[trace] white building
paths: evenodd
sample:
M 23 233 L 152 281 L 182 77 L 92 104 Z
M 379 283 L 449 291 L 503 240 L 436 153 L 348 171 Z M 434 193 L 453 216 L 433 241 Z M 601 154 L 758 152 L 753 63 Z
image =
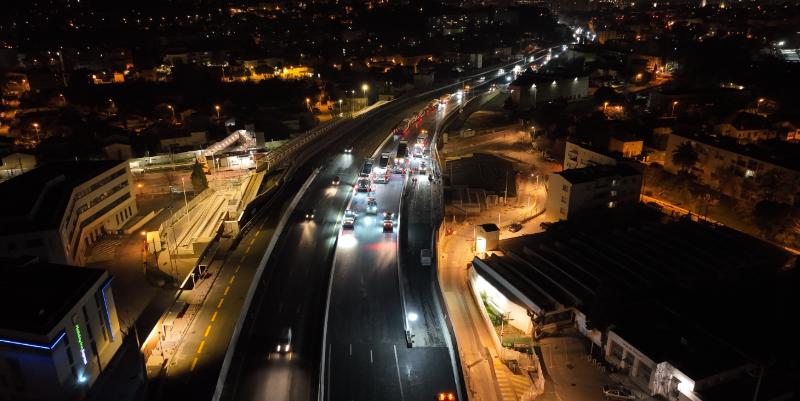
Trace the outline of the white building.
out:
M 588 167 L 600 165 L 613 165 L 617 164 L 617 159 L 606 153 L 600 150 L 584 144 L 578 144 L 567 140 L 566 144 L 563 165 L 563 170 Z
M 121 229 L 137 211 L 132 178 L 127 162 L 109 161 L 72 161 L 46 164 L 0 184 L 0 256 L 14 257 L 26 255 L 36 255 L 49 262 L 83 266 L 93 243 L 104 235 Z
M 44 263 L 27 260 L 0 260 L 3 278 L 0 282 L 0 312 L 4 318 L 0 321 L 0 400 L 43 400 L 54 401 L 82 399 L 115 355 L 123 341 L 110 284 L 112 278 L 103 270 Z
M 546 205 L 546 213 L 549 218 L 555 220 L 566 220 L 570 217 L 587 210 L 603 208 L 612 208 L 626 204 L 634 204 L 638 202 L 642 183 L 642 175 L 631 167 L 624 165 L 599 166 L 571 169 L 549 175 Z

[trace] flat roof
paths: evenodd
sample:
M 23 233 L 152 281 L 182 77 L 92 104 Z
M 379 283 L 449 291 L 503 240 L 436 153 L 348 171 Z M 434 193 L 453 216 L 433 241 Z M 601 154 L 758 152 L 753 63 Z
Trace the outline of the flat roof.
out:
M 772 330 L 740 330 L 735 328 L 744 316 L 757 316 L 762 327 L 779 327 L 795 312 L 788 306 L 797 304 L 796 288 L 800 283 L 800 268 L 786 268 L 797 264 L 797 260 L 785 250 L 728 228 L 692 222 L 687 219 L 672 219 L 645 206 L 604 210 L 583 218 L 556 223 L 543 233 L 502 240 L 499 246 L 504 255 L 484 259 L 487 266 L 548 312 L 558 311 L 563 307 L 576 307 L 602 329 L 613 323 L 614 331 L 650 357 L 667 361 L 695 379 L 741 365 L 763 351 L 765 343 L 786 343 L 776 339 Z M 773 305 L 787 305 L 784 311 Z
M 753 144 L 738 144 L 734 138 L 723 136 L 716 137 L 707 135 L 697 134 L 682 134 L 674 133 L 672 134 L 686 139 L 699 142 L 753 158 L 757 160 L 780 166 L 795 171 L 800 171 L 800 160 L 797 156 L 800 152 L 800 143 L 795 143 L 777 140 L 768 140 Z
M 535 72 L 529 69 L 528 69 L 516 78 L 509 86 L 526 87 L 536 84 L 550 84 L 554 81 L 569 79 L 579 79 L 586 76 L 581 74 L 553 73 L 545 73 Z
M 0 272 L 3 278 L 0 282 L 0 317 L 0 330 L 7 330 L 38 335 L 47 335 L 64 316 L 85 294 L 93 286 L 103 277 L 105 270 L 39 262 L 20 264 L 10 259 L 1 259 L 0 264 Z
M 581 168 L 571 169 L 564 170 L 560 172 L 554 173 L 560 175 L 569 182 L 573 184 L 576 184 L 594 181 L 601 178 L 610 177 L 626 177 L 630 176 L 641 175 L 638 171 L 626 164 L 618 164 L 616 165 L 598 165 Z
M 0 183 L 0 223 L 0 235 L 34 231 L 57 227 L 64 213 L 73 189 L 77 186 L 123 163 L 119 161 L 66 161 L 45 164 Z M 17 221 L 24 224 L 12 224 Z

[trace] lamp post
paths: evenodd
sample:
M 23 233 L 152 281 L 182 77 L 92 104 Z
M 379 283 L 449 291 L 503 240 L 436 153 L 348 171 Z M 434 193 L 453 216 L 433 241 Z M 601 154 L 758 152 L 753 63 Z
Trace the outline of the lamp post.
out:
M 369 88 L 367 84 L 362 84 L 361 88 L 365 99 L 365 108 L 367 104 L 368 106 L 367 92 Z
M 351 108 L 351 114 L 355 113 L 354 112 L 355 96 L 354 98 L 355 90 L 351 90 L 352 97 Z
M 610 102 L 606 101 L 603 104 L 603 110 L 604 114 L 606 113 L 606 109 L 609 103 Z
M 35 131 L 37 139 L 37 142 L 40 142 L 40 129 L 39 131 L 40 125 L 36 122 L 35 121 L 32 125 Z
M 763 98 L 759 98 L 757 102 L 756 114 L 758 114 L 760 110 L 760 105 L 766 100 Z
M 343 112 L 342 107 L 343 100 L 341 99 L 338 100 L 340 110 L 340 114 L 344 113 Z
M 175 111 L 173 106 L 171 105 L 167 105 L 167 107 L 171 112 L 172 120 L 174 124 L 176 122 Z
M 305 98 L 305 102 L 307 107 L 309 111 L 311 111 L 310 102 L 310 98 Z
M 186 195 L 184 179 L 184 177 L 181 177 L 181 180 L 183 195 L 185 203 L 186 213 L 188 216 L 188 211 L 189 211 L 188 207 L 188 203 Z
M 214 108 L 216 112 L 218 121 L 220 119 L 220 115 L 221 107 L 220 105 L 215 105 Z
M 143 189 L 142 191 L 143 185 L 142 183 L 137 183 L 137 187 L 139 190 L 139 196 L 141 197 L 143 194 Z
M 675 108 L 678 103 L 678 101 L 673 101 L 672 103 L 671 116 L 674 117 L 675 109 Z

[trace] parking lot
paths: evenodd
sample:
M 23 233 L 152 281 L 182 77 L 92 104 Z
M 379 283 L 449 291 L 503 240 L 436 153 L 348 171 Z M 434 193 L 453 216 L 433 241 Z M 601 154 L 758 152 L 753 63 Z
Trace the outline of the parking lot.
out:
M 610 384 L 619 384 L 620 381 L 616 374 L 612 375 L 605 373 L 587 358 L 587 351 L 584 344 L 585 340 L 578 334 L 543 338 L 540 342 L 542 358 L 546 375 L 545 392 L 536 400 L 555 401 L 597 401 L 605 399 L 602 390 L 603 385 Z M 638 394 L 637 399 L 642 399 L 642 394 Z

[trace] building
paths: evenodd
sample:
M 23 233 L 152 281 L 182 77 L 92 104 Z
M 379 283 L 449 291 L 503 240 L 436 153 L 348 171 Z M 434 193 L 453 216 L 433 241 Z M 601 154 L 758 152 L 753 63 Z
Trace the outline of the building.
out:
M 163 133 L 160 142 L 160 147 L 165 150 L 174 149 L 199 149 L 207 144 L 208 140 L 206 131 L 188 132 L 175 131 L 169 134 Z
M 636 158 L 642 155 L 644 147 L 644 141 L 636 137 L 617 135 L 611 137 L 609 141 L 609 152 L 621 154 L 625 158 Z
M 602 150 L 586 144 L 579 144 L 568 141 L 566 143 L 563 165 L 563 170 L 589 167 L 601 165 L 613 165 L 617 164 L 617 159 L 608 153 Z
M 754 143 L 769 139 L 773 139 L 777 137 L 777 132 L 772 129 L 768 120 L 761 115 L 739 112 L 727 118 L 722 122 L 714 126 L 714 134 L 731 137 L 735 139 L 737 143 L 742 144 Z
M 650 208 L 639 207 L 607 210 L 587 218 L 556 223 L 545 232 L 500 241 L 499 251 L 482 258 L 474 258 L 470 275 L 472 289 L 501 314 L 509 314 L 513 319 L 510 324 L 535 336 L 574 330 L 584 335 L 593 345 L 593 356 L 616 368 L 648 396 L 662 396 L 666 399 L 682 401 L 723 401 L 750 399 L 759 391 L 758 399 L 793 399 L 797 397 L 797 369 L 787 367 L 798 361 L 798 353 L 792 348 L 796 341 L 795 332 L 782 333 L 796 314 L 799 297 L 795 289 L 800 283 L 800 273 L 796 257 L 780 248 L 725 227 L 693 222 L 689 219 L 668 217 Z M 746 316 L 753 316 L 761 327 L 771 327 L 775 330 L 740 330 Z M 773 355 L 771 365 L 757 365 L 765 355 Z
M 528 70 L 518 76 L 509 86 L 511 93 L 511 102 L 517 110 L 529 110 L 536 107 L 536 104 L 560 99 L 570 101 L 582 99 L 587 96 L 589 84 L 588 76 L 583 75 L 545 74 Z
M 784 142 L 777 140 L 745 145 L 738 144 L 732 139 L 724 137 L 718 138 L 702 135 L 680 135 L 670 132 L 667 142 L 664 165 L 666 171 L 676 174 L 683 168 L 673 162 L 672 156 L 678 147 L 685 143 L 690 143 L 698 156 L 698 162 L 690 168 L 697 181 L 736 198 L 755 200 L 761 200 L 764 192 L 759 189 L 760 180 L 770 174 L 778 174 L 783 184 L 779 186 L 785 193 L 776 200 L 792 204 L 800 201 L 800 161 L 796 156 L 800 151 L 800 144 Z
M 113 279 L 103 270 L 38 262 L 31 258 L 19 258 L 14 260 L 0 259 L 0 270 L 4 278 L 0 282 L 0 312 L 4 318 L 0 320 L 0 400 L 78 400 L 83 398 L 120 348 L 123 340 L 110 284 Z
M 93 244 L 104 235 L 121 229 L 137 212 L 132 178 L 127 162 L 109 161 L 72 161 L 46 164 L 0 183 L 0 256 L 15 257 L 25 255 L 36 255 L 49 262 L 80 266 L 84 264 Z
M 0 160 L 0 182 L 35 168 L 37 162 L 35 156 L 31 154 L 16 152 L 3 156 Z
M 624 164 L 618 165 L 596 166 L 565 170 L 557 173 L 551 173 L 548 178 L 548 187 L 546 205 L 546 215 L 550 218 L 556 220 L 564 220 L 586 211 L 607 208 L 613 208 L 623 205 L 634 204 L 639 201 L 643 176 L 633 168 Z

